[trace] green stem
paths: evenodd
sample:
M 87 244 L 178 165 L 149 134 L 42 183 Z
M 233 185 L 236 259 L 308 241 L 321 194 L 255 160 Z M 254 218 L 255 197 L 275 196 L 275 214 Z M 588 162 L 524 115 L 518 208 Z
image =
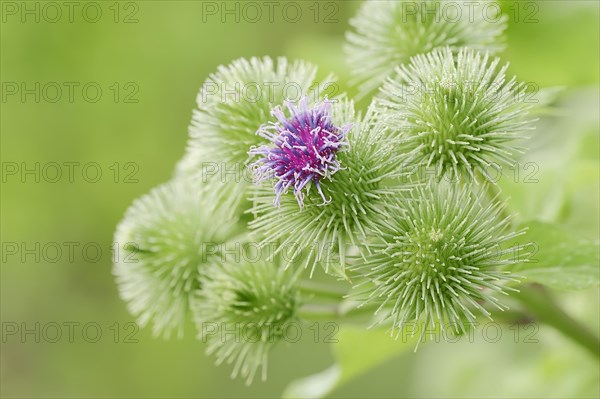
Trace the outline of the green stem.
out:
M 311 321 L 324 320 L 324 319 L 331 320 L 337 320 L 352 321 L 358 317 L 363 317 L 366 315 L 373 315 L 376 308 L 376 306 L 365 306 L 344 311 L 341 306 L 341 302 L 334 304 L 304 304 L 299 310 L 298 315 L 303 319 Z
M 481 172 L 476 172 L 476 178 L 479 183 L 485 185 L 485 187 L 488 199 L 493 203 L 497 203 L 502 200 L 503 196 L 500 188 L 497 182 L 491 182 L 486 179 Z M 499 215 L 502 219 L 510 217 L 510 214 L 505 206 L 498 208 L 500 213 Z
M 566 313 L 559 307 L 544 287 L 538 286 L 531 286 L 522 288 L 520 293 L 513 296 L 522 303 L 530 313 L 531 313 L 541 322 L 553 327 L 580 345 L 588 350 L 596 357 L 600 357 L 600 340 L 597 336 Z
M 310 321 L 327 320 L 339 319 L 340 316 L 338 306 L 334 305 L 316 305 L 308 304 L 301 307 L 298 312 L 298 316 L 302 319 Z
M 301 293 L 308 296 L 315 297 L 321 299 L 327 299 L 332 300 L 341 301 L 348 292 L 340 287 L 335 287 L 328 284 L 315 282 L 311 281 L 302 281 L 299 285 L 299 289 Z

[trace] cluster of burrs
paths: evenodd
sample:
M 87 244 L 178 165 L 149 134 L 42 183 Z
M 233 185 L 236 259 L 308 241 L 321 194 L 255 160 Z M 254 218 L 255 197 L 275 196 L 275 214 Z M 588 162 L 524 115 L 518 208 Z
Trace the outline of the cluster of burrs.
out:
M 464 332 L 479 314 L 489 317 L 493 309 L 506 309 L 495 296 L 509 292 L 514 278 L 505 270 L 516 247 L 510 219 L 498 196 L 489 194 L 496 189 L 488 173 L 490 166 L 511 162 L 520 151 L 519 140 L 532 125 L 528 105 L 522 101 L 525 87 L 506 75 L 506 70 L 491 54 L 502 47 L 499 41 L 506 22 L 501 16 L 493 23 L 483 19 L 448 21 L 434 14 L 406 7 L 403 1 L 366 1 L 352 20 L 346 49 L 363 97 L 377 91 L 366 110 L 359 110 L 345 94 L 329 98 L 323 93 L 333 78 L 316 81 L 316 68 L 308 63 L 266 58 L 240 59 L 210 75 L 199 93 L 186 152 L 172 180 L 134 202 L 117 230 L 118 255 L 114 269 L 121 296 L 141 325 L 152 324 L 155 334 L 183 333 L 186 318 L 191 314 L 201 340 L 218 361 L 233 364 L 233 373 L 251 381 L 260 368 L 265 379 L 268 353 L 282 338 L 287 324 L 303 320 L 302 309 L 312 300 L 302 292 L 302 271 L 322 267 L 326 273 L 348 282 L 350 299 L 373 309 L 373 323 L 388 326 L 394 336 L 410 323 Z M 295 99 L 286 98 L 286 89 L 292 83 L 300 94 Z

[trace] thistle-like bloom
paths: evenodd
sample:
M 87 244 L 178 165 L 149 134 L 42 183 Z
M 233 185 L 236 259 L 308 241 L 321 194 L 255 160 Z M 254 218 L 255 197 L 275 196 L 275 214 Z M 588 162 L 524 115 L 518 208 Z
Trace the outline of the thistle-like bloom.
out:
M 252 179 L 247 167 L 249 160 L 248 150 L 252 147 L 268 144 L 268 140 L 256 134 L 257 130 L 271 119 L 270 113 L 274 104 L 282 104 L 290 96 L 299 99 L 306 96 L 314 102 L 330 89 L 335 88 L 332 75 L 320 81 L 316 80 L 317 66 L 301 61 L 290 62 L 285 58 L 272 59 L 268 57 L 239 59 L 226 66 L 222 66 L 205 81 L 197 96 L 197 108 L 194 112 L 189 131 L 189 138 L 185 155 L 176 167 L 176 176 L 188 177 L 204 182 L 215 180 L 228 183 L 228 201 L 242 205 L 237 208 L 239 217 L 243 217 L 243 211 L 249 208 L 249 203 L 245 202 Z
M 380 101 L 391 127 L 405 139 L 400 151 L 407 152 L 416 164 L 425 167 L 435 167 L 439 180 L 447 173 L 458 180 L 464 173 L 474 178 L 474 172 L 480 172 L 487 180 L 493 180 L 489 172 L 497 170 L 499 165 L 512 163 L 515 154 L 523 151 L 514 142 L 524 137 L 523 133 L 532 129 L 533 120 L 527 118 L 531 105 L 526 100 L 526 85 L 517 83 L 515 78 L 508 80 L 505 75 L 508 64 L 498 70 L 499 58 L 492 59 L 473 50 L 461 49 L 456 56 L 449 47 L 412 58 L 409 65 L 398 68 L 396 77 L 386 82 L 383 88 L 384 99 Z
M 340 127 L 334 125 L 331 121 L 331 102 L 326 99 L 322 104 L 309 108 L 307 98 L 302 98 L 297 109 L 291 102 L 287 102 L 290 115 L 289 120 L 278 106 L 273 110 L 272 115 L 277 118 L 278 122 L 264 125 L 259 129 L 258 134 L 272 142 L 272 145 L 266 145 L 250 150 L 250 154 L 263 156 L 254 164 L 257 181 L 273 178 L 278 179 L 274 187 L 276 195 L 274 201 L 275 205 L 279 206 L 281 197 L 291 186 L 300 207 L 304 206 L 304 196 L 303 189 L 310 190 L 309 182 L 314 185 L 324 203 L 328 202 L 322 191 L 320 183 L 322 179 L 329 179 L 341 168 L 336 156 L 337 152 L 346 144 L 345 137 L 351 127 L 350 123 Z
M 239 375 L 250 384 L 259 368 L 262 368 L 262 379 L 266 380 L 268 354 L 273 347 L 285 338 L 286 328 L 295 320 L 299 299 L 294 276 L 273 263 L 262 258 L 256 262 L 245 261 L 235 262 L 231 259 L 226 259 L 203 271 L 201 275 L 201 289 L 197 291 L 192 304 L 192 310 L 199 333 L 198 339 L 208 343 L 207 352 L 216 355 L 218 365 L 224 362 L 233 365 L 232 379 Z
M 394 141 L 381 123 L 375 107 L 370 107 L 365 117 L 355 114 L 353 102 L 341 100 L 331 105 L 330 118 L 332 126 L 352 126 L 345 137 L 346 146 L 335 154 L 336 161 L 341 167 L 327 179 L 320 179 L 320 190 L 308 190 L 303 198 L 304 207 L 299 210 L 297 198 L 291 193 L 274 194 L 272 183 L 264 181 L 257 186 L 253 197 L 255 204 L 252 210 L 256 217 L 249 225 L 267 243 L 279 242 L 277 251 L 287 253 L 286 260 L 305 259 L 305 265 L 314 268 L 318 262 L 328 273 L 345 276 L 344 269 L 346 252 L 350 246 L 367 239 L 366 231 L 376 218 L 380 217 L 382 205 L 407 188 L 401 181 L 404 175 L 402 154 L 397 153 Z M 278 195 L 279 207 L 273 206 L 273 201 Z M 329 202 L 323 206 L 323 197 Z
M 198 286 L 198 271 L 212 261 L 210 256 L 217 256 L 214 252 L 206 253 L 207 244 L 222 243 L 236 233 L 239 229 L 227 203 L 221 203 L 216 193 L 220 190 L 214 184 L 201 188 L 196 182 L 181 179 L 159 186 L 134 202 L 117 228 L 115 236 L 115 262 L 113 272 L 116 277 L 120 295 L 127 303 L 129 311 L 136 317 L 139 324 L 143 326 L 152 322 L 154 335 L 164 334 L 167 338 L 175 329 L 181 336 L 191 294 Z
M 363 95 L 370 92 L 382 84 L 385 79 L 391 75 L 397 66 L 407 63 L 410 57 L 427 52 L 439 47 L 450 46 L 455 50 L 461 47 L 469 47 L 477 50 L 494 52 L 502 48 L 501 41 L 507 18 L 500 15 L 494 15 L 494 11 L 501 8 L 491 1 L 466 2 L 436 1 L 378 0 L 365 2 L 350 23 L 354 29 L 347 33 L 347 43 L 346 50 L 349 66 L 353 69 L 358 82 L 362 82 L 360 89 Z
M 511 232 L 509 219 L 498 217 L 504 205 L 498 202 L 484 203 L 484 195 L 473 193 L 468 186 L 439 187 L 431 184 L 415 188 L 411 194 L 387 206 L 388 219 L 382 219 L 376 231 L 376 241 L 368 244 L 370 252 L 365 261 L 352 267 L 364 279 L 356 295 L 364 304 L 372 302 L 380 305 L 376 313 L 382 322 L 390 319 L 393 323 L 392 334 L 399 333 L 405 325 L 422 322 L 424 327 L 440 327 L 444 330 L 465 331 L 465 323 L 475 323 L 475 309 L 489 318 L 490 313 L 483 305 L 489 304 L 501 310 L 506 309 L 493 294 L 506 294 L 504 283 L 515 279 L 501 268 L 517 262 L 513 254 L 519 249 L 509 242 L 522 233 Z

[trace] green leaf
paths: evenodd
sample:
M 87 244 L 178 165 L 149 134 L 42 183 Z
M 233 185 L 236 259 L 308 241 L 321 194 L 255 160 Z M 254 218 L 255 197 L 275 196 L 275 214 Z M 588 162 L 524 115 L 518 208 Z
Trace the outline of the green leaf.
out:
M 517 163 L 503 169 L 504 176 L 498 183 L 503 193 L 510 198 L 509 205 L 519 224 L 531 220 L 560 223 L 583 235 L 596 239 L 600 238 L 600 230 L 598 225 L 599 209 L 599 195 L 600 157 L 598 133 L 600 122 L 597 111 L 600 106 L 596 89 L 564 90 L 555 106 L 554 113 L 545 115 L 541 118 L 527 143 L 529 149 Z
M 337 388 L 390 359 L 415 347 L 419 337 L 410 337 L 402 336 L 397 341 L 390 337 L 389 330 L 383 329 L 366 330 L 357 326 L 342 326 L 338 334 L 338 342 L 331 345 L 333 354 L 336 359 L 336 364 L 319 373 L 293 381 L 286 389 L 283 394 L 283 398 L 323 398 Z
M 578 237 L 569 231 L 555 224 L 532 221 L 520 227 L 529 227 L 521 253 L 526 252 L 526 260 L 510 267 L 510 271 L 526 277 L 528 282 L 536 282 L 552 288 L 567 290 L 579 290 L 600 285 L 600 249 L 597 243 L 587 239 Z

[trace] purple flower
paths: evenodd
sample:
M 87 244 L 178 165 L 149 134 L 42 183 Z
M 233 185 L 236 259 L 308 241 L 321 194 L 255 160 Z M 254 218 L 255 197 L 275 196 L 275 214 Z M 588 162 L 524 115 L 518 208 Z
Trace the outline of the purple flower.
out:
M 279 121 L 261 126 L 257 133 L 274 144 L 250 149 L 249 155 L 262 155 L 261 159 L 253 163 L 256 182 L 274 177 L 278 180 L 274 187 L 275 196 L 274 205 L 279 206 L 281 195 L 285 193 L 292 187 L 299 206 L 303 208 L 304 200 L 303 188 L 310 189 L 309 183 L 312 182 L 325 203 L 329 202 L 325 197 L 321 188 L 320 181 L 324 178 L 329 178 L 342 167 L 336 158 L 336 154 L 341 147 L 346 145 L 345 136 L 351 128 L 351 124 L 340 127 L 335 126 L 331 121 L 331 101 L 326 99 L 321 103 L 309 109 L 306 96 L 299 103 L 297 109 L 291 102 L 285 101 L 291 115 L 288 120 L 280 107 L 273 109 L 271 113 Z

